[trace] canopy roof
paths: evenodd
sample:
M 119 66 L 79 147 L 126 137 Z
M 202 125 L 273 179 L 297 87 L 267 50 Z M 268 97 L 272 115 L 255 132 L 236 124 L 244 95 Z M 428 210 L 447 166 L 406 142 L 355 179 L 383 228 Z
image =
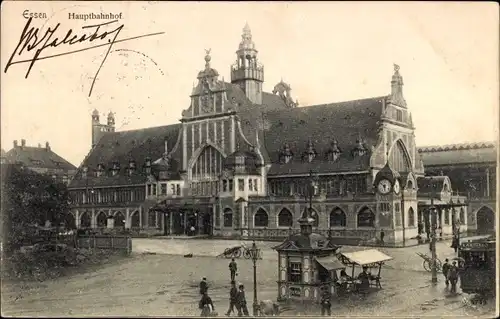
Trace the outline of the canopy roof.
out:
M 326 269 L 330 271 L 333 270 L 344 269 L 347 267 L 341 263 L 335 256 L 328 256 L 326 257 L 315 257 L 315 260 L 319 263 Z
M 368 250 L 360 251 L 348 253 L 342 253 L 340 254 L 350 261 L 350 262 L 361 266 L 376 263 L 384 262 L 393 259 L 393 258 L 375 249 L 370 249 Z

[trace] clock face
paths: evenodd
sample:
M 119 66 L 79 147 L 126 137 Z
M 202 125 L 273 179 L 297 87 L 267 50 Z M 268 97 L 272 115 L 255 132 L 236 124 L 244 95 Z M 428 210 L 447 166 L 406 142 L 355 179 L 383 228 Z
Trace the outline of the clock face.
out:
M 389 180 L 385 179 L 384 179 L 380 181 L 378 185 L 378 191 L 382 194 L 387 194 L 390 192 L 391 188 L 391 183 Z
M 393 187 L 395 193 L 398 194 L 399 194 L 400 190 L 400 185 L 398 181 L 396 180 Z

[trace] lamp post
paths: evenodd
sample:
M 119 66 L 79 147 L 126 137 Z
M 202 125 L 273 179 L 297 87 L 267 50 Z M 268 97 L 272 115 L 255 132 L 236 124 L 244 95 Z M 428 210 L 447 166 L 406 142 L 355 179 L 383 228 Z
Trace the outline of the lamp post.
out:
M 437 284 L 437 265 L 436 246 L 436 222 L 437 224 L 436 208 L 434 205 L 434 181 L 432 177 L 431 178 L 431 201 L 430 205 L 431 223 L 431 243 L 432 265 L 431 264 L 432 271 L 432 278 L 431 280 L 433 284 Z
M 316 178 L 312 170 L 310 170 L 309 175 L 309 181 L 307 189 L 308 201 L 309 207 L 309 211 L 311 214 L 312 217 L 313 210 L 312 206 L 313 200 L 313 196 L 315 195 L 316 187 Z M 318 216 L 316 216 L 314 217 L 315 221 L 315 225 L 316 224 Z
M 253 262 L 253 315 L 254 317 L 258 316 L 258 312 L 257 293 L 257 260 L 259 259 L 260 255 L 260 249 L 256 247 L 255 241 L 253 241 L 252 246 L 250 250 L 251 257 Z

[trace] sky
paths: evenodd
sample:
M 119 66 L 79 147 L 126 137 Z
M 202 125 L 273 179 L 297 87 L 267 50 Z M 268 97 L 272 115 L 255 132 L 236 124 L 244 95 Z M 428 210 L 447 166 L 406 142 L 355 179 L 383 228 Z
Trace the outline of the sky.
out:
M 237 49 L 245 22 L 250 26 L 260 62 L 265 66 L 264 90 L 270 92 L 281 79 L 291 85 L 292 95 L 303 106 L 359 99 L 389 94 L 394 62 L 398 64 L 404 80 L 404 94 L 416 128 L 417 146 L 496 140 L 498 135 L 499 71 L 499 21 L 497 4 L 484 2 L 221 2 L 184 3 L 177 2 L 2 2 L 1 37 L 1 147 L 8 152 L 14 140 L 25 139 L 28 146 L 44 145 L 47 140 L 55 152 L 78 166 L 89 152 L 91 145 L 91 113 L 94 108 L 101 112 L 101 122 L 111 110 L 115 114 L 118 131 L 177 123 L 190 101 L 189 95 L 198 72 L 204 68 L 205 49 L 211 49 L 211 64 L 226 81 L 230 81 L 229 66 L 235 62 Z M 164 33 L 114 44 L 98 74 L 90 97 L 89 93 L 93 79 L 109 48 L 105 46 L 72 54 L 36 61 L 26 79 L 29 63 L 11 65 L 4 71 L 19 42 L 27 21 L 22 14 L 45 13 L 47 18 L 32 19 L 30 27 L 39 28 L 38 39 L 59 24 L 51 39 L 64 37 L 70 28 L 74 34 L 91 34 L 95 29 L 82 30 L 81 27 L 101 23 L 107 20 L 69 20 L 70 13 L 82 14 L 91 13 L 123 14 L 118 22 L 99 31 L 111 31 L 122 25 L 117 40 L 159 32 Z M 104 43 L 98 39 L 90 42 L 44 48 L 38 57 L 49 56 Z M 13 61 L 32 59 L 43 42 L 32 50 L 13 55 Z

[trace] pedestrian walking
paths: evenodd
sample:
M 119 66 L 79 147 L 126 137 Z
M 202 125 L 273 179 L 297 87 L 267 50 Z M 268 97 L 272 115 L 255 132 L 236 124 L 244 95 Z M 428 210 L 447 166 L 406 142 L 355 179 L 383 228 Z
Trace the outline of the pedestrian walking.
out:
M 205 276 L 204 278 L 203 276 L 202 280 L 199 285 L 199 290 L 201 295 L 203 295 L 208 289 L 208 284 Z
M 451 249 L 452 248 L 453 248 L 455 253 L 457 253 L 458 249 L 458 238 L 454 235 L 452 239 Z
M 201 313 L 200 316 L 203 317 L 210 317 L 215 311 L 215 309 L 212 300 L 208 295 L 208 290 L 206 290 L 203 294 L 199 303 L 199 309 L 201 309 Z
M 451 266 L 448 259 L 445 259 L 445 263 L 442 266 L 442 272 L 445 278 L 445 282 L 447 288 L 449 284 L 448 276 L 448 273 Z
M 229 266 L 231 281 L 235 281 L 235 278 L 237 270 L 237 263 L 236 263 L 234 258 L 233 257 L 230 263 L 229 262 Z
M 323 316 L 328 315 L 326 316 L 331 316 L 331 295 L 327 285 L 326 287 L 323 288 L 323 290 L 321 302 L 321 315 Z
M 384 241 L 385 233 L 383 229 L 381 229 L 380 234 L 380 243 L 383 247 L 384 244 Z
M 226 312 L 226 316 L 229 316 L 231 312 L 235 313 L 235 306 L 239 313 L 239 306 L 237 302 L 238 292 L 238 288 L 237 290 L 235 281 L 231 281 L 231 285 L 229 302 L 230 302 L 228 311 Z
M 456 287 L 458 279 L 458 268 L 455 261 L 454 260 L 451 266 L 448 271 L 448 279 L 451 285 L 451 287 L 450 292 L 455 293 L 456 293 Z
M 244 287 L 244 285 L 240 284 L 237 296 L 238 312 L 238 316 L 240 317 L 244 315 L 245 316 L 249 316 L 245 294 Z

